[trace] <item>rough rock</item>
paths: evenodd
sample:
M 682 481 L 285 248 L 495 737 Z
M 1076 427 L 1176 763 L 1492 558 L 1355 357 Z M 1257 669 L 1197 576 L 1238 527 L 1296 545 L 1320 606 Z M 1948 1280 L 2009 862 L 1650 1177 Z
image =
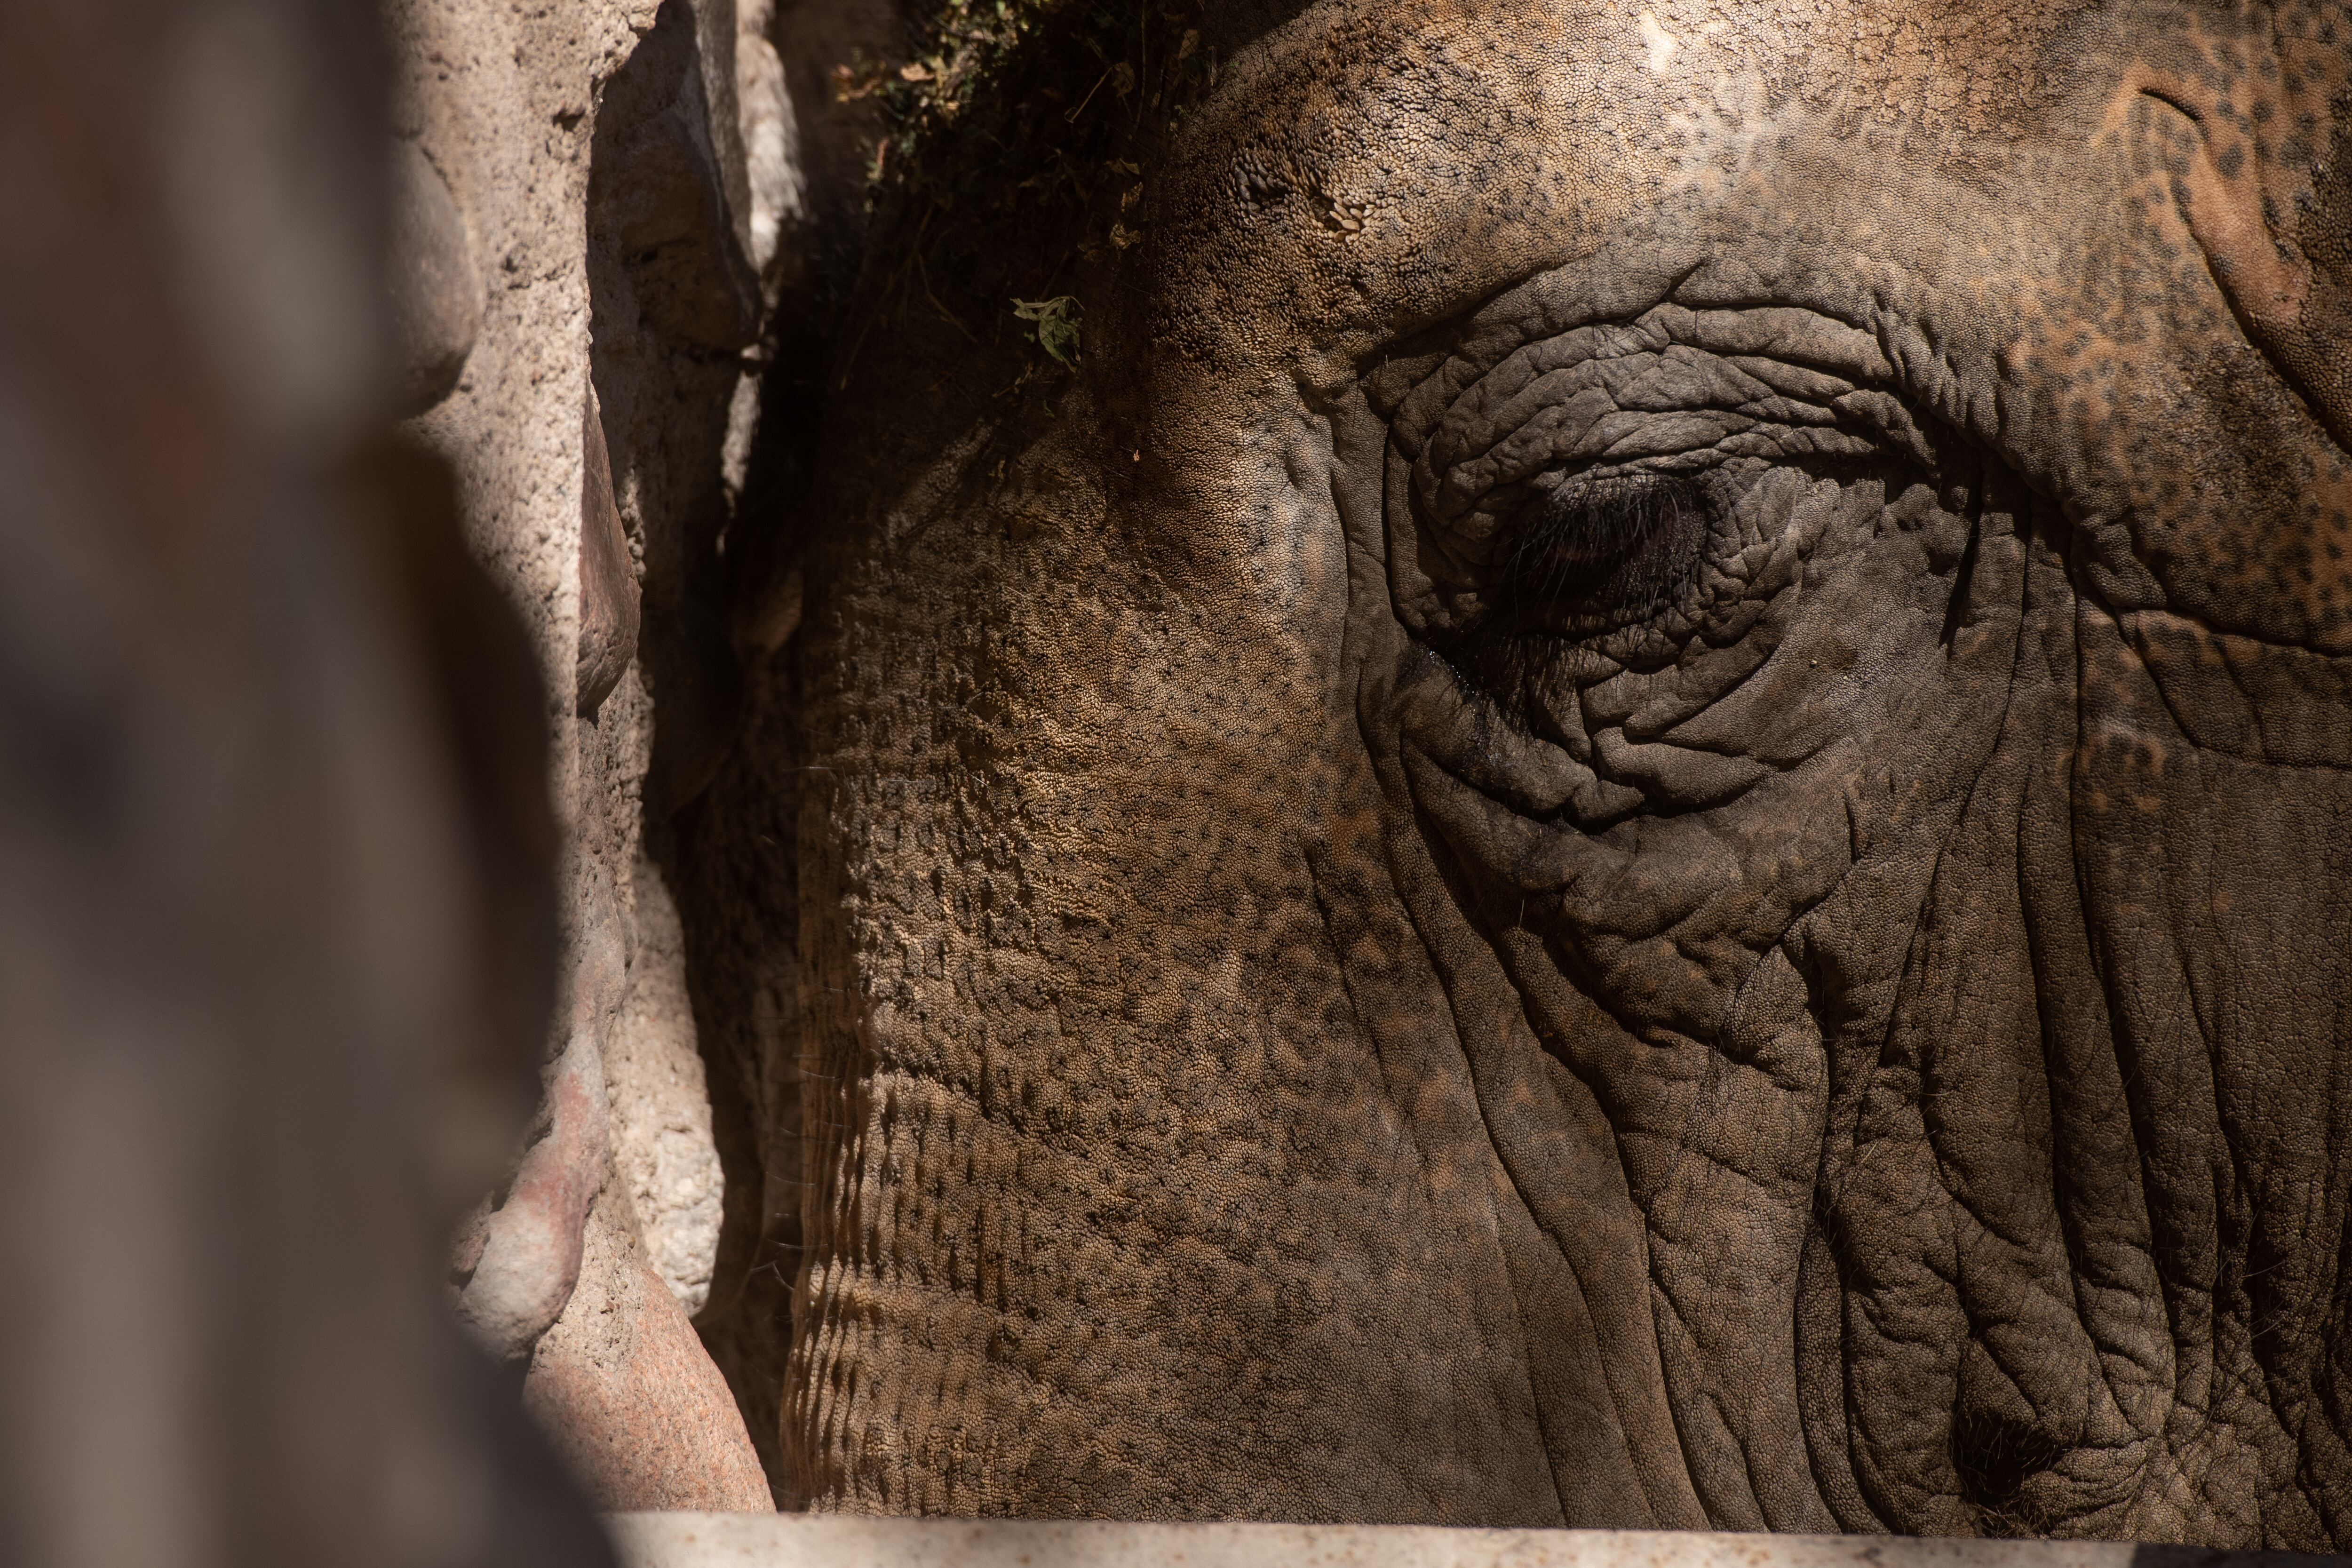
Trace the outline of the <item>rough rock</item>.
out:
M 395 142 L 390 186 L 389 242 L 385 272 L 397 400 L 404 412 L 422 413 L 453 392 L 481 327 L 484 287 L 464 216 L 443 177 L 415 142 Z
M 624 527 L 614 500 L 608 447 L 592 393 L 583 416 L 584 460 L 582 485 L 579 645 L 575 663 L 577 716 L 592 721 L 635 657 L 640 626 L 639 595 Z
M 558 1447 L 602 1504 L 613 1509 L 766 1511 L 772 1508 L 766 1479 L 725 1382 L 704 1351 L 684 1310 L 638 1252 L 633 1236 L 605 1217 L 610 1205 L 602 1205 L 587 1227 L 589 1263 L 562 1317 L 536 1344 L 525 1393 L 525 1405 L 554 1436 Z
M 709 1293 L 722 1212 L 723 1177 L 711 1131 L 711 1110 L 686 984 L 683 934 L 658 867 L 642 859 L 635 868 L 637 947 L 621 1023 L 608 1048 L 606 1068 L 614 1179 L 625 1194 L 648 1263 L 688 1313 L 701 1310 Z
M 500 1360 L 523 1354 L 555 1320 L 572 1293 L 583 1264 L 583 1229 L 605 1164 L 607 1147 L 604 1068 L 593 1029 L 578 1027 L 546 1075 L 541 1128 L 524 1153 L 502 1202 L 461 1246 L 458 1262 L 469 1276 L 458 1298 L 459 1315 Z M 610 955 L 601 955 L 607 973 L 614 967 Z
M 799 342 L 847 263 L 811 213 L 860 218 L 855 142 L 872 108 L 835 105 L 825 74 L 846 49 L 802 47 L 799 33 L 877 38 L 887 6 L 789 7 L 718 0 L 604 0 L 533 16 L 474 0 L 388 0 L 401 154 L 413 190 L 397 254 L 415 288 L 413 434 L 449 464 L 472 545 L 527 622 L 551 691 L 551 792 L 563 827 L 564 987 L 538 1131 L 456 1247 L 464 1311 L 496 1354 L 527 1361 L 531 1404 L 572 1454 L 593 1456 L 592 1485 L 634 1487 L 700 1463 L 682 1425 L 646 1418 L 649 1370 L 692 1388 L 695 1342 L 673 1332 L 712 1292 L 727 1193 L 718 1143 L 754 1112 L 734 1100 L 735 1058 L 723 1056 L 717 1131 L 685 981 L 689 950 L 656 867 L 676 853 L 678 815 L 718 777 L 737 740 L 741 685 L 719 552 L 743 498 L 799 460 L 760 431 L 807 432 L 768 395 L 782 342 Z M 568 1356 L 573 1302 L 590 1300 L 621 1342 L 667 1346 L 654 1361 Z M 773 1444 L 776 1368 L 739 1384 L 763 1442 Z M 748 1213 L 765 1214 L 776 1198 L 758 1161 L 746 1161 Z M 474 324 L 461 309 L 466 267 L 487 280 Z M 597 1213 L 628 1247 L 592 1245 L 588 1205 Z M 753 529 L 738 541 L 756 558 L 772 530 Z M 739 1302 L 740 1280 L 730 1277 L 720 1316 Z

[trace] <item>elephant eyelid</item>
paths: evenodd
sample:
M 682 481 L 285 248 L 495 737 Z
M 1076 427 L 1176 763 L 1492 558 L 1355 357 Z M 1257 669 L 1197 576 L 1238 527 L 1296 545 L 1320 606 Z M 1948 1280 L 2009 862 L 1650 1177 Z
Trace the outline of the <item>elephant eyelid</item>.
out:
M 1578 598 L 1604 601 L 1620 609 L 1646 609 L 1674 595 L 1696 563 L 1686 545 L 1707 514 L 1707 496 L 1698 481 L 1684 473 L 1637 471 L 1591 479 L 1570 478 L 1528 501 L 1514 516 L 1505 538 L 1498 587 L 1513 609 L 1526 616 Z

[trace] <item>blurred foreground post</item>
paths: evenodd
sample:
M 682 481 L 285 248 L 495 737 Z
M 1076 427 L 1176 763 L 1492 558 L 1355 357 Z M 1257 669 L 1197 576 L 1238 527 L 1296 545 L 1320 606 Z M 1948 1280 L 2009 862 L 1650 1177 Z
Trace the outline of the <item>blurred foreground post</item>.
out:
M 528 1102 L 552 973 L 546 895 L 552 859 L 531 657 L 458 550 L 446 478 L 429 458 L 371 449 L 391 407 L 376 279 L 383 135 L 371 9 L 342 0 L 10 0 L 0 8 L 0 1561 L 36 1565 L 599 1563 L 604 1549 L 522 1420 L 450 1330 L 436 1293 L 447 1226 L 502 1163 Z

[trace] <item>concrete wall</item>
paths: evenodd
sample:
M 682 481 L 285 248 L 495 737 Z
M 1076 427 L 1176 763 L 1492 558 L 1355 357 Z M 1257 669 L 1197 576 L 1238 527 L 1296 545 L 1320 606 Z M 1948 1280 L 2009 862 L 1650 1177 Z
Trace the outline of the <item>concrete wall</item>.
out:
M 762 408 L 785 403 L 822 348 L 824 310 L 862 220 L 863 123 L 826 90 L 830 62 L 887 37 L 887 7 L 786 0 L 614 0 L 516 6 L 487 0 L 385 0 L 394 72 L 394 312 L 408 432 L 449 463 L 470 544 L 523 617 L 548 682 L 553 803 L 563 831 L 563 976 L 540 1115 L 511 1176 L 467 1222 L 454 1259 L 461 1314 L 493 1354 L 528 1368 L 524 1396 L 607 1507 L 765 1508 L 782 1343 L 773 1284 L 747 1310 L 741 1265 L 712 1293 L 727 1195 L 703 1047 L 687 986 L 688 938 L 662 868 L 677 858 L 671 820 L 706 788 L 732 747 L 746 647 L 724 551 L 779 524 L 767 513 L 740 521 L 747 481 L 790 460 L 791 434 L 761 436 Z M 723 1058 L 721 1111 L 748 1128 L 773 1099 L 766 1051 Z M 736 1228 L 756 1230 L 793 1194 L 758 1192 L 757 1158 L 739 1161 Z M 736 1379 L 757 1438 L 690 1321 L 699 1311 Z

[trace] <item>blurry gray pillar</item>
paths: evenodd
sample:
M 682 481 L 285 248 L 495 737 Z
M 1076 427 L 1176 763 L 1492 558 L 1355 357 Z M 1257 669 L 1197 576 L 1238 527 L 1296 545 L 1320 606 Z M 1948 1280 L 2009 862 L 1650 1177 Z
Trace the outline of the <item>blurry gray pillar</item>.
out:
M 437 1294 L 446 1226 L 499 1169 L 528 1105 L 547 985 L 530 978 L 547 844 L 529 844 L 541 747 L 529 662 L 456 551 L 444 477 L 368 448 L 395 395 L 380 355 L 381 124 L 371 8 L 344 0 L 6 0 L 0 15 L 0 1562 L 110 1568 L 601 1563 L 606 1550 L 490 1373 L 453 1334 Z M 449 673 L 463 664 L 472 686 L 454 707 Z

